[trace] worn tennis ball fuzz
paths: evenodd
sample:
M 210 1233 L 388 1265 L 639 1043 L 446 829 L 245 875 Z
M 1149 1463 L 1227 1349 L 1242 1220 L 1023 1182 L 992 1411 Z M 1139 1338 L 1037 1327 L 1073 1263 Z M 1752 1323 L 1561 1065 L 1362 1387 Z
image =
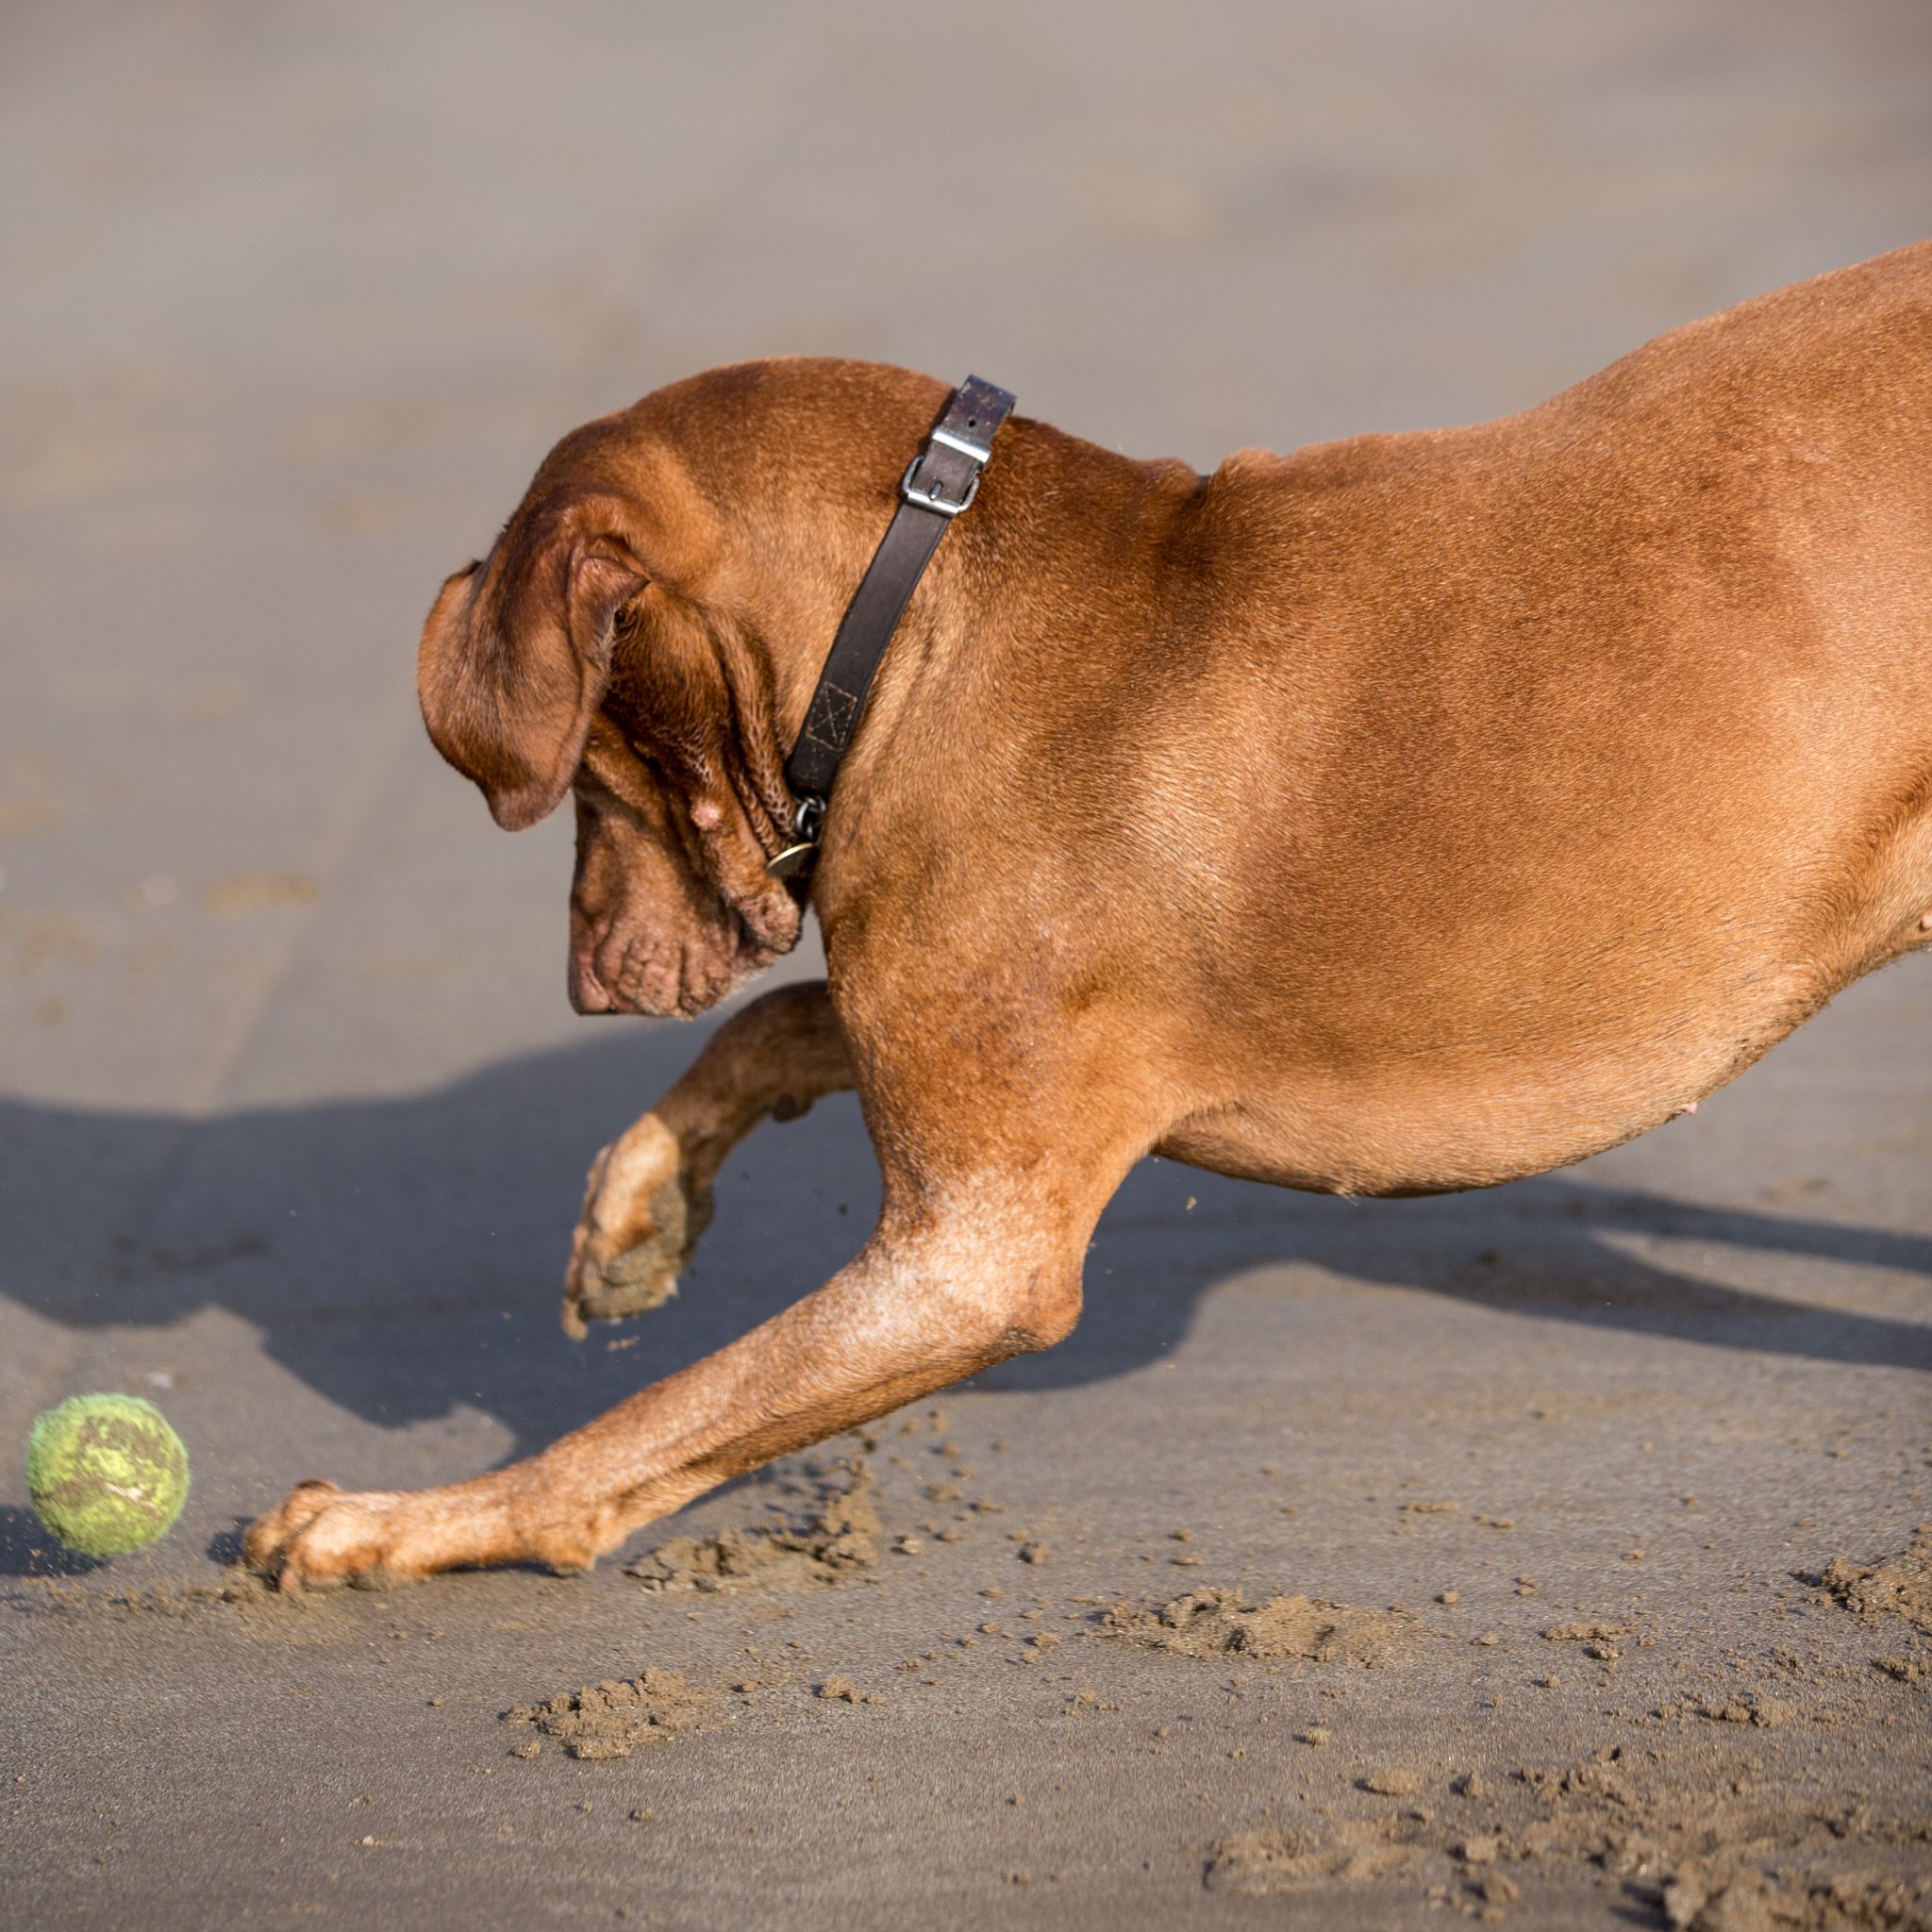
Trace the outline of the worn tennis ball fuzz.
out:
M 189 1490 L 189 1463 L 184 1444 L 158 1408 L 142 1398 L 116 1393 L 73 1396 L 34 1420 L 27 1443 L 26 1473 L 30 1498 L 42 1522 L 61 1542 L 81 1555 L 102 1557 L 136 1550 L 163 1537 L 179 1516 Z

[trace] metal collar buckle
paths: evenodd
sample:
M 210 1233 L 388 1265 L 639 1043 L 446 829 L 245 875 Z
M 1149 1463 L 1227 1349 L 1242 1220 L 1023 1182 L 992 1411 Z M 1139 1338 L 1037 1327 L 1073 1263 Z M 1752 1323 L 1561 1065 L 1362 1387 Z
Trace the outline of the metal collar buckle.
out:
M 904 500 L 949 518 L 959 514 L 973 504 L 980 483 L 981 469 L 990 453 L 941 431 L 934 431 L 931 439 L 970 456 L 975 464 L 962 493 L 956 498 L 945 494 L 945 478 L 934 475 L 929 482 L 916 479 L 931 455 L 930 449 L 923 450 L 909 463 L 902 480 L 900 492 Z

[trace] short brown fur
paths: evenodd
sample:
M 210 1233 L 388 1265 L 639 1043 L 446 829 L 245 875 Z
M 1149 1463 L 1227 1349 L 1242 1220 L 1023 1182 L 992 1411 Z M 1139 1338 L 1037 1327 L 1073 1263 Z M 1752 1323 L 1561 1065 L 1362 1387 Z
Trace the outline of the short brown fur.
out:
M 1474 427 L 1233 456 L 1213 475 L 1121 458 L 1024 417 L 1008 424 L 975 507 L 949 533 L 903 621 L 836 792 L 814 886 L 830 980 L 756 1000 L 726 1020 L 682 1081 L 594 1165 L 566 1283 L 566 1325 L 661 1301 L 706 1220 L 717 1164 L 756 1121 L 856 1084 L 885 1178 L 881 1221 L 856 1260 L 795 1307 L 523 1462 L 439 1491 L 351 1492 L 308 1483 L 250 1530 L 248 1559 L 290 1585 L 416 1576 L 449 1566 L 527 1559 L 577 1567 L 720 1480 L 1071 1329 L 1088 1235 L 1124 1174 L 1149 1152 L 1297 1187 L 1387 1194 L 1489 1185 L 1580 1158 L 1663 1122 L 1735 1074 L 1852 979 L 1932 937 L 1932 245 L 1919 245 L 1678 329 L 1537 409 Z M 784 749 L 944 385 L 891 368 L 801 359 L 711 371 L 566 437 L 486 559 L 447 582 L 423 634 L 420 686 L 431 736 L 512 828 L 575 794 L 579 832 L 570 987 L 581 1009 L 691 1014 L 714 1003 L 795 942 L 800 905 L 763 867 L 785 839 Z

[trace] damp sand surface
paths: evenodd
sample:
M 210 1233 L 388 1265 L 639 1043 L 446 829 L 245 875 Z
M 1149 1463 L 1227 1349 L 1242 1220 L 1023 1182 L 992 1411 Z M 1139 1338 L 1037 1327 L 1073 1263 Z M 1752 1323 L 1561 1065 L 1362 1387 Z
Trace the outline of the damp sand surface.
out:
M 1341 8 L 705 8 L 161 5 L 12 9 L 0 81 L 10 182 L 0 475 L 0 1923 L 43 1928 L 627 1926 L 946 1932 L 1398 1932 L 1498 1923 L 1508 1932 L 1892 1932 L 1921 1924 L 1932 1804 L 1932 1663 L 1922 1538 L 1932 1499 L 1932 956 L 1866 978 L 1690 1117 L 1563 1173 L 1469 1196 L 1375 1204 L 1318 1198 L 1141 1161 L 1092 1233 L 1081 1322 L 1063 1342 L 706 1496 L 575 1578 L 519 1569 L 304 1599 L 271 1597 L 229 1570 L 240 1529 L 308 1475 L 375 1488 L 451 1485 L 530 1453 L 768 1320 L 849 1262 L 874 1225 L 878 1167 L 853 1095 L 758 1129 L 719 1172 L 715 1219 L 673 1300 L 575 1346 L 558 1331 L 557 1294 L 586 1165 L 686 1069 L 739 999 L 690 1024 L 575 1020 L 561 997 L 569 817 L 507 839 L 422 738 L 405 664 L 438 580 L 489 546 L 542 452 L 575 425 L 715 362 L 796 349 L 987 373 L 1066 433 L 1210 469 L 1227 451 L 1491 418 L 1545 397 L 1677 324 L 1924 233 L 1932 173 L 1924 0 L 1766 8 L 1737 0 Z M 167 1540 L 102 1567 L 65 1557 L 34 1524 L 17 1455 L 35 1413 L 86 1390 L 149 1395 L 190 1446 L 194 1486 Z M 967 1088 L 1041 946 L 1084 943 L 1104 881 L 986 876 L 1024 929 L 964 971 L 949 1078 Z M 1200 850 L 1146 836 L 1166 772 L 1153 756 L 1091 829 L 1138 884 L 1185 901 Z M 1095 713 L 1168 697 L 1195 765 L 1231 768 L 1183 625 Z M 767 455 L 841 527 L 896 480 L 832 462 L 863 409 Z M 1437 958 L 1441 882 L 1420 879 L 1328 947 Z M 1668 502 L 1629 541 L 1601 518 L 1547 576 L 1671 567 Z M 945 810 L 1000 812 L 999 677 L 979 734 L 943 756 L 981 778 Z M 1600 814 L 1601 848 L 1575 852 L 1576 996 L 1591 1000 L 1590 874 L 1619 862 L 1619 824 Z M 1719 560 L 1728 624 L 1778 582 L 1750 556 Z M 828 973 L 815 924 L 745 997 Z M 1313 582 L 1358 491 L 1314 491 Z M 1014 675 L 1048 675 L 1079 641 L 1068 634 L 1015 641 Z M 1427 774 L 1375 773 L 1396 841 Z M 1098 507 L 1038 503 L 1041 554 Z M 938 559 L 990 560 L 972 511 Z M 1386 703 L 1374 637 L 1351 698 Z M 981 509 L 1027 482 L 994 458 Z M 759 506 L 715 504 L 726 538 Z

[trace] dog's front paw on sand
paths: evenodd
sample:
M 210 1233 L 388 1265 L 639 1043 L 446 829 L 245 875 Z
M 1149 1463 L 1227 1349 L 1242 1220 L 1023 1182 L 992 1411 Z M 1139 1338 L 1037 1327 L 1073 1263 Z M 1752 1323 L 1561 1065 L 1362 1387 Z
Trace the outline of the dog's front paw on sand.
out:
M 242 1543 L 245 1563 L 284 1590 L 325 1588 L 342 1584 L 376 1588 L 425 1575 L 431 1566 L 409 1554 L 405 1521 L 407 1498 L 402 1492 L 350 1492 L 322 1479 L 301 1483 L 279 1507 L 251 1524 Z
M 590 1171 L 582 1213 L 574 1235 L 561 1316 L 566 1334 L 581 1340 L 590 1319 L 617 1320 L 658 1307 L 675 1292 L 678 1275 L 711 1216 L 711 1191 L 688 1177 L 677 1140 L 653 1115 L 600 1154 Z

